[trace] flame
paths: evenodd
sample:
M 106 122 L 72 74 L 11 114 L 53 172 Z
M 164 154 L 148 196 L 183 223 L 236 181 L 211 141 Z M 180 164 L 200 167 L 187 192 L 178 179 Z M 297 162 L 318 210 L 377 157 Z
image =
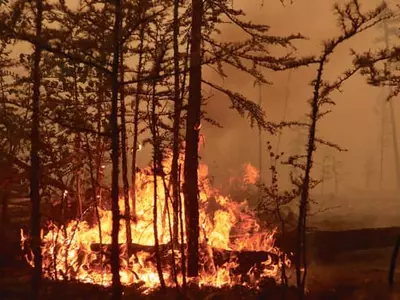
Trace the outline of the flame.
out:
M 247 202 L 235 202 L 230 197 L 221 195 L 219 191 L 212 188 L 208 180 L 208 167 L 201 163 L 199 167 L 200 207 L 200 250 L 201 272 L 196 281 L 200 286 L 208 285 L 218 287 L 243 283 L 242 276 L 247 274 L 246 284 L 255 285 L 264 277 L 272 277 L 279 281 L 281 264 L 290 265 L 290 260 L 280 261 L 281 252 L 274 244 L 275 231 L 264 231 L 258 223 L 254 214 L 249 208 Z M 49 223 L 42 241 L 43 269 L 44 277 L 55 280 L 73 279 L 83 282 L 109 286 L 112 279 L 107 252 L 101 253 L 100 241 L 104 248 L 111 243 L 112 216 L 111 211 L 99 209 L 100 221 L 91 226 L 89 221 L 78 220 L 72 221 L 66 226 L 59 226 L 52 222 Z M 120 269 L 121 281 L 125 286 L 140 282 L 145 293 L 159 287 L 159 279 L 151 251 L 145 251 L 155 245 L 153 227 L 153 211 L 154 193 L 153 176 L 149 167 L 137 174 L 136 194 L 138 219 L 135 224 L 131 223 L 132 243 L 143 247 L 128 257 L 126 243 L 126 224 L 124 219 L 120 220 L 119 242 L 121 243 Z M 170 258 L 174 257 L 179 271 L 180 254 L 177 248 L 172 251 L 170 229 L 173 225 L 172 207 L 168 194 L 168 185 L 162 177 L 158 176 L 157 180 L 158 214 L 157 225 L 159 243 Z M 214 256 L 219 250 L 235 254 L 244 251 L 264 251 L 277 256 L 280 260 L 274 261 L 269 255 L 262 263 L 263 269 L 256 275 L 256 266 L 251 267 L 246 274 L 237 274 L 233 271 L 239 266 L 239 259 L 234 255 L 221 265 L 214 264 Z M 243 181 L 247 183 L 254 183 L 258 177 L 258 170 L 250 165 L 245 165 L 246 174 Z M 163 266 L 163 275 L 167 284 L 174 285 L 171 263 L 167 266 Z M 164 163 L 164 173 L 168 175 L 171 158 Z M 21 231 L 21 244 L 23 248 L 28 237 Z M 30 265 L 34 265 L 32 252 L 25 257 Z M 121 197 L 119 204 L 122 216 L 124 212 L 124 201 Z M 182 274 L 177 275 L 178 284 L 182 282 Z M 101 228 L 101 240 L 99 227 Z
M 259 177 L 259 170 L 255 167 L 249 163 L 248 163 L 243 166 L 244 172 L 244 176 L 243 180 L 245 184 L 255 184 L 257 181 Z

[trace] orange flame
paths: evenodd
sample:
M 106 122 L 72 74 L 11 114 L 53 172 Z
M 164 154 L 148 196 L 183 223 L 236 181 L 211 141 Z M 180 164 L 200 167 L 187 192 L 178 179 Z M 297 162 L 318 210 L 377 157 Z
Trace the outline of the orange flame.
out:
M 244 172 L 244 178 L 243 180 L 245 184 L 255 184 L 257 181 L 259 177 L 259 170 L 255 167 L 253 166 L 249 163 L 248 163 L 243 166 Z
M 250 211 L 246 201 L 240 203 L 220 194 L 218 190 L 212 188 L 208 180 L 208 169 L 206 165 L 200 164 L 199 170 L 200 204 L 200 235 L 202 271 L 196 282 L 200 285 L 214 286 L 218 287 L 240 283 L 242 274 L 236 275 L 231 271 L 238 267 L 238 260 L 234 257 L 217 267 L 213 261 L 213 249 L 225 250 L 234 253 L 242 251 L 264 251 L 275 255 L 280 258 L 281 254 L 280 250 L 274 246 L 274 237 L 275 231 L 264 231 L 256 220 L 254 213 Z M 111 244 L 112 215 L 110 211 L 100 209 L 100 223 L 91 227 L 87 221 L 72 221 L 65 228 L 50 223 L 42 241 L 43 267 L 44 277 L 55 280 L 73 279 L 83 282 L 109 286 L 112 279 L 110 268 L 107 263 L 107 255 L 100 255 L 100 249 L 93 249 L 93 245 L 100 245 L 99 228 L 101 224 L 102 245 Z M 153 178 L 150 168 L 137 174 L 136 196 L 137 202 L 137 213 L 138 219 L 136 224 L 131 224 L 132 242 L 144 246 L 154 246 L 153 219 Z M 127 259 L 126 245 L 121 246 L 121 282 L 125 285 L 130 285 L 136 282 L 142 282 L 145 293 L 159 286 L 159 280 L 154 262 L 150 259 L 151 254 L 143 250 L 136 253 Z M 168 224 L 173 225 L 172 208 L 170 202 L 165 200 L 166 191 L 163 187 L 167 186 L 161 177 L 157 177 L 158 212 L 160 212 L 157 220 L 159 244 L 168 245 L 171 240 Z M 258 279 L 250 280 L 250 284 L 257 285 L 259 278 L 272 277 L 279 281 L 280 269 L 283 263 L 289 265 L 290 261 L 273 261 L 269 255 L 263 263 L 263 269 Z M 258 178 L 258 171 L 252 165 L 247 165 L 244 181 L 251 184 Z M 121 244 L 126 242 L 126 227 L 125 220 L 121 219 L 120 224 L 119 240 Z M 164 277 L 169 286 L 174 284 L 171 270 L 171 266 L 163 267 Z M 121 214 L 124 214 L 124 203 L 122 197 L 119 202 Z M 170 163 L 170 158 L 165 164 L 164 171 L 168 175 Z M 251 268 L 247 274 L 249 278 L 253 278 L 255 268 Z M 33 266 L 33 254 L 26 258 L 29 264 Z M 174 254 L 170 249 L 169 254 L 178 258 L 180 254 L 176 249 Z M 26 237 L 21 230 L 21 245 L 25 243 Z M 182 276 L 178 276 L 178 282 L 182 281 Z

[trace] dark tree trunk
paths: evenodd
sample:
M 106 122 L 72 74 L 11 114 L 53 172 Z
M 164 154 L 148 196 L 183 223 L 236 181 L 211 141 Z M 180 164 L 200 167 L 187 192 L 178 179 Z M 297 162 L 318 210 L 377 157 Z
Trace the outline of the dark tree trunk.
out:
M 101 195 L 102 179 L 103 175 L 102 174 L 103 170 L 102 169 L 103 148 L 104 142 L 102 136 L 98 135 L 96 138 L 96 152 L 94 157 L 96 174 L 95 175 L 95 184 L 94 188 L 96 205 L 102 207 L 102 199 Z M 99 73 L 99 87 L 98 92 L 99 102 L 97 105 L 97 113 L 96 117 L 97 119 L 97 132 L 102 132 L 102 105 L 105 101 L 104 96 L 104 78 L 102 73 Z
M 121 0 L 115 0 L 115 20 L 114 29 L 112 75 L 112 100 L 110 121 L 111 125 L 112 145 L 111 157 L 112 163 L 112 189 L 111 193 L 112 209 L 112 250 L 111 259 L 112 281 L 112 299 L 116 300 L 121 299 L 122 291 L 119 272 L 120 266 L 119 257 L 120 255 L 118 238 L 119 230 L 120 212 L 118 203 L 119 197 L 119 139 L 118 116 L 118 104 L 119 82 L 118 74 L 119 72 L 120 37 L 121 22 L 122 16 Z
M 95 180 L 94 174 L 93 159 L 91 151 L 89 139 L 87 133 L 86 136 L 86 145 L 89 164 L 90 179 L 92 188 L 92 194 L 93 202 L 95 206 L 96 219 L 97 219 L 98 226 L 99 240 L 101 246 L 103 244 L 102 239 L 102 234 L 101 219 L 99 209 L 99 202 L 98 204 L 99 199 L 97 197 L 96 190 L 97 184 Z M 100 253 L 99 259 L 102 260 L 102 253 Z
M 31 145 L 31 168 L 30 189 L 31 205 L 32 203 L 31 214 L 31 227 L 32 249 L 34 257 L 34 266 L 32 274 L 32 299 L 38 299 L 39 297 L 42 273 L 41 237 L 40 236 L 40 182 L 39 174 L 40 170 L 40 160 L 39 156 L 40 142 L 39 128 L 40 108 L 40 92 L 41 76 L 40 72 L 41 50 L 40 45 L 35 45 L 33 72 L 33 89 L 32 110 Z M 42 26 L 43 4 L 41 0 L 36 0 L 36 37 L 40 39 L 42 32 Z
M 188 245 L 188 277 L 194 277 L 198 276 L 199 266 L 198 250 L 199 244 L 199 215 L 198 192 L 198 147 L 201 107 L 201 30 L 203 10 L 203 4 L 202 0 L 192 0 L 191 46 L 190 53 L 190 71 L 189 92 L 188 107 L 186 125 L 186 135 L 184 175 L 184 187 L 186 214 L 186 226 Z
M 138 80 L 137 87 L 134 104 L 132 108 L 134 109 L 134 117 L 133 124 L 134 122 L 133 135 L 132 158 L 132 167 L 131 165 L 132 173 L 132 180 L 131 184 L 132 186 L 131 201 L 132 205 L 131 209 L 133 222 L 137 222 L 136 209 L 136 168 L 137 158 L 138 144 L 138 140 L 139 128 L 138 130 L 139 122 L 139 115 L 140 99 L 142 91 L 142 87 L 141 76 L 143 61 L 144 38 L 145 28 L 145 23 L 140 24 L 139 41 L 139 53 L 137 75 Z M 139 9 L 142 10 L 143 4 L 141 0 L 139 4 Z M 141 11 L 140 15 L 141 19 L 143 17 L 143 13 Z
M 77 168 L 77 169 L 75 173 L 76 179 L 75 177 L 76 191 L 77 210 L 76 213 L 77 217 L 80 217 L 82 215 L 83 211 L 82 193 L 81 188 L 81 168 Z M 80 132 L 76 133 L 75 142 L 75 147 L 76 163 L 78 167 L 81 163 L 81 137 Z M 74 71 L 74 99 L 77 106 L 79 106 L 78 91 L 77 73 L 77 69 L 75 66 Z
M 125 93 L 124 87 L 122 84 L 120 87 L 121 117 L 121 137 L 122 159 L 122 168 L 124 196 L 125 217 L 126 223 L 126 242 L 128 246 L 132 243 L 131 222 L 131 213 L 129 199 L 129 192 L 128 171 L 127 150 L 126 139 L 127 141 L 126 124 L 126 116 Z M 121 82 L 125 81 L 124 80 L 124 70 L 123 53 L 123 49 L 121 49 L 120 60 L 121 78 Z M 132 252 L 129 251 L 129 247 L 127 247 L 127 255 L 128 261 Z
M 180 249 L 181 257 L 181 264 L 182 282 L 182 286 L 185 292 L 186 288 L 186 282 L 187 284 L 186 275 L 186 259 L 184 243 L 184 223 L 183 219 L 184 219 L 182 210 L 183 204 L 182 198 L 181 195 L 181 180 L 180 182 L 181 174 L 181 165 L 179 165 L 178 168 L 178 186 L 177 184 L 178 192 L 178 209 L 180 236 L 180 241 L 181 245 Z
M 180 95 L 180 79 L 179 56 L 179 43 L 178 39 L 179 33 L 179 0 L 174 0 L 174 11 L 173 40 L 174 62 L 174 112 L 173 135 L 173 153 L 171 167 L 171 180 L 173 192 L 173 234 L 172 238 L 175 245 L 178 245 L 179 237 L 178 238 L 179 215 L 178 209 L 179 205 L 178 168 L 180 140 L 180 122 L 182 106 L 182 101 Z
M 158 200 L 157 189 L 157 170 L 162 169 L 161 150 L 161 146 L 158 134 L 156 108 L 157 103 L 156 94 L 156 80 L 154 79 L 152 83 L 151 115 L 151 128 L 153 148 L 153 203 L 153 228 L 155 243 L 155 251 L 157 271 L 159 277 L 161 289 L 165 290 L 166 285 L 163 277 L 161 257 L 160 255 L 158 235 L 158 213 L 157 204 Z M 153 73 L 154 72 L 155 79 L 159 73 L 161 57 L 160 58 L 156 56 Z M 156 54 L 158 50 L 156 46 Z
M 311 102 L 311 109 L 310 118 L 311 123 L 309 129 L 307 147 L 307 155 L 303 181 L 301 189 L 299 208 L 298 227 L 297 226 L 298 236 L 298 240 L 296 258 L 296 275 L 299 300 L 304 299 L 305 293 L 305 286 L 307 273 L 306 240 L 307 220 L 307 216 L 309 201 L 310 175 L 313 163 L 313 154 L 315 150 L 315 139 L 319 108 L 320 89 L 322 81 L 322 75 L 326 57 L 325 55 L 319 64 L 316 81 L 315 81 L 313 98 Z

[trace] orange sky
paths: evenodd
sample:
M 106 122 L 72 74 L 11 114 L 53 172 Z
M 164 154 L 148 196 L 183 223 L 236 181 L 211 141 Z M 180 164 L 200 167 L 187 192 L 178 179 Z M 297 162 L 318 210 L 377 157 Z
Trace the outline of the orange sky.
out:
M 380 114 L 381 106 L 380 89 L 369 87 L 359 75 L 345 83 L 342 94 L 336 92 L 332 95 L 337 104 L 333 109 L 333 113 L 328 116 L 319 124 L 318 135 L 350 150 L 344 154 L 332 151 L 340 165 L 341 189 L 355 188 L 365 188 L 365 167 L 368 161 L 375 169 L 373 188 L 376 188 L 379 177 L 380 143 Z M 292 0 L 293 4 L 286 0 L 286 5 L 282 6 L 279 0 L 233 0 L 234 5 L 245 10 L 249 20 L 255 23 L 265 23 L 271 26 L 271 35 L 286 35 L 299 32 L 310 39 L 296 44 L 301 54 L 306 55 L 320 53 L 322 41 L 338 33 L 332 8 L 335 0 Z M 221 179 L 228 177 L 230 171 L 236 172 L 243 163 L 249 162 L 258 166 L 258 138 L 257 129 L 251 129 L 248 121 L 241 118 L 236 112 L 228 110 L 229 102 L 225 97 L 215 92 L 213 97 L 209 100 L 208 109 L 210 116 L 218 120 L 225 127 L 221 130 L 205 123 L 202 132 L 206 140 L 206 146 L 201 155 L 210 166 L 211 174 Z M 288 72 L 265 71 L 266 76 L 274 85 L 262 86 L 262 105 L 271 121 L 280 121 L 284 118 L 285 95 L 289 93 L 285 120 L 303 120 L 308 108 L 307 100 L 312 96 L 309 82 L 315 77 L 315 67 L 293 70 L 288 82 Z M 363 51 L 384 46 L 373 41 L 383 35 L 383 31 L 376 29 L 367 32 L 342 45 L 331 59 L 325 73 L 327 79 L 333 79 L 349 67 L 351 60 L 348 52 L 351 47 L 359 51 Z M 224 86 L 241 93 L 257 102 L 259 98 L 259 89 L 253 86 L 253 79 L 235 70 L 228 69 L 228 78 L 223 81 Z M 390 189 L 394 186 L 393 156 L 390 132 L 387 130 L 387 146 L 385 150 L 385 170 L 384 174 L 385 186 Z M 290 144 L 298 134 L 287 129 L 282 136 L 281 151 L 288 152 Z M 316 158 L 315 176 L 319 176 L 321 171 L 318 165 L 329 150 L 320 146 Z M 222 38 L 228 40 L 240 37 L 240 31 L 228 27 L 223 30 Z M 207 66 L 203 71 L 204 77 L 219 84 L 223 82 Z M 375 0 L 360 0 L 363 9 L 372 8 L 381 1 Z M 146 150 L 139 155 L 140 164 L 147 164 L 149 157 Z M 394 103 L 396 119 L 400 116 L 398 98 Z M 268 140 L 275 142 L 276 138 L 264 133 L 263 138 L 264 143 Z M 268 163 L 265 154 L 263 169 L 267 173 Z M 332 189 L 332 181 L 326 185 Z M 209 92 L 209 87 L 204 87 L 205 92 Z M 287 169 L 281 171 L 287 174 Z
M 332 95 L 337 104 L 333 109 L 333 113 L 325 118 L 317 129 L 319 135 L 349 150 L 345 153 L 338 153 L 323 147 L 318 148 L 316 164 L 320 163 L 323 155 L 330 151 L 341 164 L 340 170 L 343 189 L 355 187 L 364 188 L 367 161 L 371 161 L 375 170 L 374 179 L 376 188 L 379 177 L 380 145 L 380 89 L 369 87 L 361 76 L 355 76 L 344 85 L 342 94 L 336 92 Z M 288 4 L 284 7 L 276 0 L 264 1 L 264 5 L 260 6 L 261 1 L 236 1 L 235 6 L 243 3 L 249 18 L 254 22 L 265 22 L 270 25 L 272 34 L 282 35 L 300 32 L 310 38 L 298 44 L 299 51 L 304 54 L 319 54 L 322 41 L 338 33 L 332 8 L 334 0 L 312 0 L 304 1 L 294 0 L 292 5 Z M 207 126 L 204 132 L 206 136 L 206 149 L 203 155 L 206 161 L 217 167 L 212 169 L 217 176 L 223 176 L 228 168 L 237 169 L 240 164 L 249 161 L 254 164 L 258 165 L 258 148 L 257 129 L 250 129 L 248 122 L 238 117 L 234 111 L 219 113 L 230 103 L 222 96 L 217 95 L 210 101 L 209 108 L 212 115 L 221 121 L 226 129 L 217 129 Z M 289 90 L 288 106 L 286 120 L 298 120 L 304 117 L 308 107 L 307 101 L 311 96 L 310 82 L 315 74 L 314 68 L 304 68 L 292 72 L 288 82 L 288 72 L 277 73 L 270 71 L 266 73 L 268 78 L 274 85 L 262 87 L 262 104 L 269 118 L 275 121 L 282 120 L 284 112 L 285 94 Z M 377 29 L 367 32 L 342 45 L 331 59 L 325 73 L 326 79 L 334 79 L 349 67 L 351 60 L 348 49 L 353 48 L 361 52 L 383 46 L 373 41 L 384 33 Z M 258 88 L 253 88 L 253 81 L 248 77 L 233 70 L 224 84 L 258 102 L 259 97 Z M 387 147 L 385 151 L 385 162 L 384 180 L 386 188 L 392 188 L 394 184 L 393 154 L 391 150 L 391 133 L 387 131 Z M 281 151 L 288 151 L 288 144 L 295 136 L 286 130 L 282 137 Z M 361 0 L 363 10 L 370 8 L 381 2 L 376 0 Z M 224 32 L 224 38 L 235 38 L 238 32 Z M 396 117 L 400 116 L 397 100 L 394 104 Z M 275 139 L 266 134 L 263 141 Z M 321 169 L 317 166 L 315 175 L 319 177 Z M 268 168 L 267 159 L 265 158 L 264 170 Z M 210 70 L 205 70 L 206 76 L 210 76 Z M 220 82 L 217 76 L 211 75 L 216 80 Z

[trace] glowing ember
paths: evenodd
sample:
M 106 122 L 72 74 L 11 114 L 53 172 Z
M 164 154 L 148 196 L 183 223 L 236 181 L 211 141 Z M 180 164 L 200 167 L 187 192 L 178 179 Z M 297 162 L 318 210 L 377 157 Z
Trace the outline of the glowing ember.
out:
M 200 285 L 219 286 L 238 284 L 243 284 L 243 275 L 247 277 L 246 284 L 256 286 L 262 277 L 272 277 L 279 280 L 281 263 L 281 251 L 274 246 L 274 232 L 263 231 L 257 222 L 255 216 L 248 208 L 246 201 L 240 203 L 232 201 L 229 197 L 223 196 L 217 190 L 212 189 L 207 178 L 208 174 L 207 166 L 201 164 L 199 171 L 200 203 L 200 236 L 202 271 L 196 282 Z M 43 256 L 43 271 L 46 278 L 57 280 L 70 279 L 107 286 L 111 284 L 112 279 L 107 248 L 111 243 L 112 216 L 110 211 L 100 209 L 101 242 L 99 232 L 99 222 L 92 226 L 85 220 L 72 221 L 64 228 L 50 222 L 43 238 L 42 252 Z M 153 222 L 153 177 L 149 168 L 137 174 L 137 224 L 131 224 L 132 243 L 138 247 L 128 259 L 126 242 L 126 233 L 125 220 L 121 220 L 119 239 L 121 246 L 121 282 L 125 285 L 142 282 L 145 293 L 159 286 L 159 282 L 152 251 L 154 245 Z M 163 267 L 164 277 L 167 284 L 174 285 L 171 263 L 173 255 L 176 259 L 176 269 L 180 272 L 180 254 L 176 246 L 172 254 L 170 230 L 173 225 L 172 206 L 165 198 L 167 194 L 164 188 L 169 186 L 161 177 L 157 177 L 159 216 L 157 222 L 161 252 L 169 258 Z M 257 266 L 251 266 L 245 275 L 234 271 L 239 267 L 239 253 L 253 251 L 268 253 L 262 263 L 263 269 L 256 272 Z M 250 165 L 246 165 L 246 175 L 243 182 L 254 183 L 258 176 L 258 171 Z M 223 252 L 231 255 L 227 260 L 217 265 L 217 256 L 223 256 Z M 21 231 L 21 242 L 23 246 L 27 238 Z M 121 214 L 124 214 L 124 204 L 121 198 L 120 203 Z M 28 263 L 33 264 L 33 256 L 26 256 Z M 182 280 L 182 275 L 178 274 L 178 283 Z M 170 167 L 170 160 L 164 163 Z M 165 167 L 165 173 L 168 174 L 169 169 Z M 290 265 L 289 260 L 284 263 Z M 278 259 L 272 259 L 271 255 Z

